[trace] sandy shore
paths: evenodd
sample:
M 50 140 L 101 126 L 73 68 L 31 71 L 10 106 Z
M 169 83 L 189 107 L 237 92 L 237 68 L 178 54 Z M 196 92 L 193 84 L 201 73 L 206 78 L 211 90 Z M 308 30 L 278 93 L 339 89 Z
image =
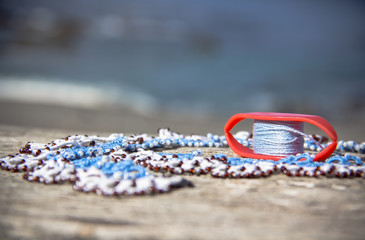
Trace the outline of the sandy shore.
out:
M 105 132 L 156 133 L 158 128 L 169 127 L 174 130 L 185 134 L 197 133 L 202 134 L 209 132 L 217 134 L 223 134 L 223 128 L 225 123 L 229 116 L 212 117 L 177 114 L 171 114 L 164 112 L 158 112 L 151 114 L 143 114 L 126 107 L 107 107 L 99 109 L 91 109 L 56 106 L 44 104 L 32 104 L 9 101 L 0 101 L 0 107 L 1 115 L 0 124 L 46 128 L 81 131 L 101 131 Z
M 130 108 L 124 107 L 107 107 L 100 109 L 94 109 L 76 108 L 29 103 L 9 101 L 0 101 L 0 111 L 1 113 L 0 124 L 6 125 L 39 128 L 57 129 L 81 133 L 85 131 L 115 132 L 128 133 L 147 133 L 156 134 L 158 128 L 168 127 L 175 131 L 185 134 L 201 134 L 212 133 L 222 135 L 224 134 L 224 125 L 231 115 L 202 116 L 181 114 L 171 114 L 164 112 L 158 112 L 151 114 L 142 114 L 137 112 Z M 349 115 L 349 119 L 340 121 L 331 119 L 327 119 L 333 126 L 337 132 L 339 139 L 359 141 L 365 141 L 365 128 L 363 118 Z M 252 131 L 252 122 L 247 121 L 238 125 L 234 130 L 238 130 Z M 305 125 L 305 131 L 309 134 L 316 133 L 324 135 L 317 128 L 310 125 Z

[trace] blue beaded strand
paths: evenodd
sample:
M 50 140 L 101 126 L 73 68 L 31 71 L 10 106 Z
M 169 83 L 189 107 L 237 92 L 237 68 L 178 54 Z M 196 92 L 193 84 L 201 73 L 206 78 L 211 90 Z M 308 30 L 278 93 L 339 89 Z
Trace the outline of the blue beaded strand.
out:
M 92 146 L 83 146 L 79 144 L 73 146 L 69 148 L 62 149 L 57 152 L 47 153 L 46 160 L 53 160 L 62 159 L 68 161 L 77 168 L 84 169 L 95 167 L 99 169 L 109 177 L 118 172 L 125 179 L 141 178 L 149 175 L 148 171 L 144 167 L 135 164 L 133 160 L 129 159 L 123 159 L 123 161 L 117 162 L 103 161 L 103 156 L 118 150 L 122 150 L 128 152 L 135 152 L 139 149 L 148 150 L 169 147 L 226 147 L 227 143 L 224 136 L 210 134 L 204 139 L 199 139 L 193 136 L 189 137 L 171 138 L 153 138 L 141 141 L 128 139 L 127 137 L 118 137 L 109 142 L 103 143 L 96 143 Z M 348 166 L 364 166 L 361 157 L 357 157 L 352 155 L 338 156 L 338 155 L 331 157 L 324 162 L 314 162 L 312 156 L 307 153 L 289 156 L 278 161 L 252 159 L 248 158 L 228 157 L 224 154 L 214 154 L 212 158 L 224 160 L 228 166 L 236 166 L 246 164 L 257 164 L 261 162 L 271 163 L 274 165 L 286 164 L 309 167 L 317 167 L 326 164 L 340 164 Z M 357 144 L 352 141 L 346 142 L 340 140 L 337 151 L 365 153 L 365 148 L 364 144 Z M 195 150 L 189 153 L 166 153 L 156 152 L 162 157 L 167 155 L 170 159 L 187 160 L 191 160 L 195 157 L 204 155 L 201 150 Z M 317 144 L 305 138 L 304 145 L 306 149 L 315 150 L 320 150 Z M 243 139 L 237 138 L 238 142 L 247 147 L 252 147 L 253 143 L 251 139 Z

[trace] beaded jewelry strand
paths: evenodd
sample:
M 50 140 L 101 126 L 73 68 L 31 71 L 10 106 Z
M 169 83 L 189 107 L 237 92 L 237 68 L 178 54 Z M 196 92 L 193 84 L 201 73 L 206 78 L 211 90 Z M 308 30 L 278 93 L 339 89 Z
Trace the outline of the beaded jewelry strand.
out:
M 358 144 L 353 141 L 339 141 L 337 146 L 336 153 L 324 162 L 313 162 L 313 155 L 306 153 L 289 156 L 278 161 L 262 160 L 247 158 L 228 157 L 223 154 L 216 154 L 207 158 L 199 148 L 220 148 L 227 147 L 227 142 L 224 136 L 209 134 L 205 136 L 195 135 L 185 136 L 166 129 L 160 129 L 157 137 L 144 134 L 127 137 L 121 134 L 113 134 L 108 137 L 86 136 L 77 135 L 55 140 L 48 144 L 28 143 L 15 155 L 10 155 L 0 160 L 1 168 L 12 172 L 25 171 L 25 180 L 41 182 L 48 184 L 68 181 L 72 183 L 75 190 L 90 192 L 106 195 L 138 195 L 168 192 L 174 188 L 192 185 L 188 181 L 179 176 L 173 176 L 187 173 L 196 175 L 207 174 L 220 178 L 240 178 L 265 177 L 275 174 L 285 174 L 289 176 L 298 176 L 357 177 L 365 177 L 365 165 L 360 155 L 365 153 L 365 143 Z M 316 135 L 312 135 L 313 140 L 305 137 L 303 148 L 312 151 L 320 151 L 317 141 L 325 147 L 327 143 L 327 138 Z M 247 132 L 238 132 L 234 136 L 241 145 L 252 147 L 252 134 Z M 194 147 L 195 149 L 189 153 L 164 153 L 159 151 L 175 149 L 182 147 Z M 149 172 L 154 170 L 155 174 Z

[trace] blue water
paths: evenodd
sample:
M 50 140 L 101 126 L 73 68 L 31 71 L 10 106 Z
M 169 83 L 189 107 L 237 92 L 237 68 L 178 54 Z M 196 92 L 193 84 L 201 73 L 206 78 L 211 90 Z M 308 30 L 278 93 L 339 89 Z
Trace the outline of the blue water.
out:
M 54 97 L 51 89 L 56 87 L 58 92 L 78 89 L 80 96 L 73 92 L 67 105 L 84 101 L 126 105 L 139 111 L 149 111 L 153 110 L 218 115 L 252 111 L 275 111 L 298 112 L 325 115 L 337 115 L 355 111 L 365 111 L 364 95 L 365 79 L 364 17 L 362 4 L 356 1 L 323 3 L 312 1 L 304 3 L 294 3 L 283 1 L 276 3 L 239 3 L 201 0 L 188 3 L 169 3 L 157 0 L 154 6 L 143 3 L 133 3 L 113 1 L 100 7 L 93 1 L 87 5 L 82 1 L 76 1 L 74 6 L 51 5 L 44 1 L 36 1 L 22 7 L 10 5 L 9 28 L 0 32 L 0 86 L 4 89 L 23 89 L 18 99 L 24 101 L 35 99 L 46 102 Z M 1 98 L 16 97 L 17 92 L 11 96 L 3 92 Z M 76 11 L 77 7 L 83 7 L 83 11 Z M 62 100 L 53 100 L 62 105 Z M 31 94 L 38 91 L 39 95 Z

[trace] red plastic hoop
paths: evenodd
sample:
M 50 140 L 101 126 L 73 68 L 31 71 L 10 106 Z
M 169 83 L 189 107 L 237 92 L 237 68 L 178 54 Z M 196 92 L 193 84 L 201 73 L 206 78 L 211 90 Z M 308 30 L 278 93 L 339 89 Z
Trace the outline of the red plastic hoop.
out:
M 300 114 L 282 113 L 258 112 L 254 112 L 250 113 L 240 113 L 236 114 L 229 119 L 226 124 L 224 130 L 226 139 L 228 144 L 235 153 L 243 157 L 269 160 L 277 160 L 287 157 L 285 156 L 274 156 L 254 153 L 252 149 L 244 146 L 237 141 L 230 132 L 236 124 L 245 119 L 263 120 L 284 121 L 296 121 L 309 123 L 316 126 L 325 132 L 329 137 L 332 141 L 329 145 L 317 154 L 313 160 L 314 161 L 320 161 L 324 160 L 330 156 L 336 148 L 337 144 L 337 134 L 333 128 L 328 121 L 321 117 L 313 115 Z

